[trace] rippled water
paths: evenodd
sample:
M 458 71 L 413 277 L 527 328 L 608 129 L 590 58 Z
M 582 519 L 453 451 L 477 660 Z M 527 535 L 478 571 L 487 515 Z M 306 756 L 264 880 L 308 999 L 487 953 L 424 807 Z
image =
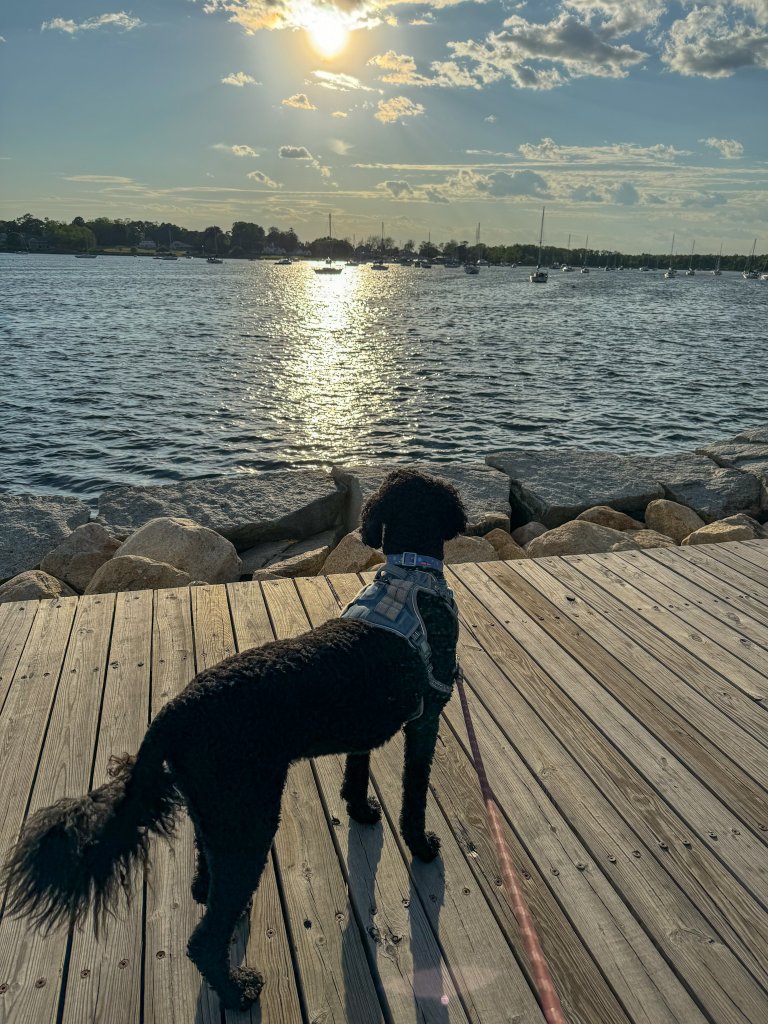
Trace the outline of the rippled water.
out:
M 489 450 L 512 446 L 575 445 L 598 449 L 655 452 L 685 449 L 767 420 L 768 282 L 745 281 L 737 274 L 664 280 L 661 273 L 593 271 L 589 276 L 551 272 L 548 286 L 529 285 L 525 269 L 484 268 L 476 278 L 455 270 L 346 268 L 338 277 L 317 276 L 306 263 L 283 267 L 257 262 L 160 261 L 104 257 L 88 261 L 62 256 L 0 256 L 0 490 L 94 495 L 109 484 L 164 482 L 205 475 L 345 462 L 481 460 Z

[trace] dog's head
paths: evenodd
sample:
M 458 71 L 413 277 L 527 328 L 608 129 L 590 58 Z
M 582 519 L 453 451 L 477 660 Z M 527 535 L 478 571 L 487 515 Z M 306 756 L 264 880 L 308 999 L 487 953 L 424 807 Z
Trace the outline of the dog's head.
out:
M 389 474 L 375 493 L 365 502 L 361 514 L 361 533 L 364 543 L 375 548 L 381 547 L 385 554 L 397 554 L 409 550 L 442 560 L 444 542 L 451 539 L 466 529 L 466 513 L 457 489 L 446 481 L 414 469 L 397 469 Z

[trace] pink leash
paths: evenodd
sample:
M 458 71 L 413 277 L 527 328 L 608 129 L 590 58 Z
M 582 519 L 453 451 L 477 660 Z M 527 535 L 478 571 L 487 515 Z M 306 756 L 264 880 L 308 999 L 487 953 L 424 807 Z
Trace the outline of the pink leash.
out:
M 517 878 L 508 846 L 504 837 L 499 813 L 490 788 L 471 717 L 464 687 L 464 676 L 461 668 L 457 665 L 456 680 L 474 764 L 478 777 L 486 809 L 504 884 L 511 899 L 512 907 L 520 929 L 541 1007 L 548 1024 L 567 1024 L 557 992 L 531 916 Z

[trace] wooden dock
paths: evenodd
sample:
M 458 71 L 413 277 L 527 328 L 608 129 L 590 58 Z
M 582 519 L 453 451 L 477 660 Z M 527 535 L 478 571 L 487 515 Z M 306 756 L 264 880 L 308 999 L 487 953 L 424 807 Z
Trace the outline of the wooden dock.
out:
M 582 1024 L 766 1024 L 768 1007 L 768 541 L 455 567 L 450 576 L 463 617 L 461 653 L 475 725 L 514 857 L 569 1021 Z M 447 706 L 433 770 L 427 824 L 443 838 L 442 858 L 430 866 L 412 862 L 397 834 L 402 744 L 400 735 L 373 757 L 373 784 L 385 810 L 382 826 L 350 825 L 338 794 L 343 764 L 333 757 L 294 766 L 285 795 L 282 824 L 247 927 L 237 937 L 232 957 L 258 965 L 267 979 L 260 1006 L 245 1014 L 225 1012 L 184 955 L 186 942 L 200 911 L 189 896 L 193 846 L 186 820 L 174 844 L 156 843 L 150 875 L 99 943 L 90 930 L 41 937 L 7 915 L 0 920 L 0 1021 L 4 1024 L 342 1024 L 542 1024 L 514 919 L 501 887 L 457 696 Z M 303 631 L 335 614 L 361 584 L 353 575 L 0 605 L 0 853 L 13 843 L 27 814 L 65 795 L 77 795 L 104 781 L 109 754 L 136 750 L 150 718 L 198 672 L 237 650 Z

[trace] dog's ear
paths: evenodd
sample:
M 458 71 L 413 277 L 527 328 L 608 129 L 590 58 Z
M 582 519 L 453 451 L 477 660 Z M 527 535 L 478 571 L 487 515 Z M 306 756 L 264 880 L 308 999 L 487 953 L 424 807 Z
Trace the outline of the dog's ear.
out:
M 382 494 L 380 489 L 370 496 L 364 504 L 361 511 L 361 539 L 367 546 L 377 549 L 381 548 L 383 540 L 383 530 L 389 503 L 387 493 Z
M 442 536 L 445 541 L 450 540 L 456 536 L 465 532 L 467 527 L 466 511 L 457 489 L 444 481 L 444 491 L 445 495 L 441 519 Z

